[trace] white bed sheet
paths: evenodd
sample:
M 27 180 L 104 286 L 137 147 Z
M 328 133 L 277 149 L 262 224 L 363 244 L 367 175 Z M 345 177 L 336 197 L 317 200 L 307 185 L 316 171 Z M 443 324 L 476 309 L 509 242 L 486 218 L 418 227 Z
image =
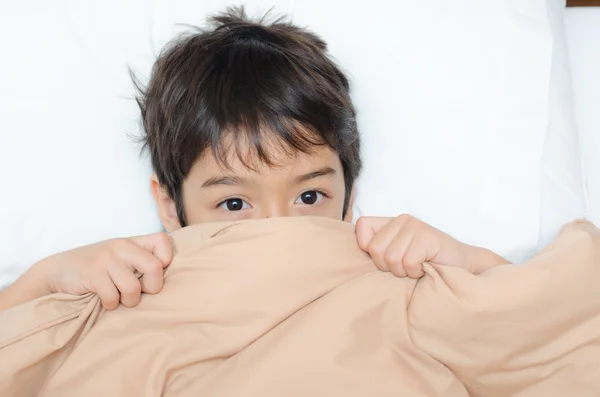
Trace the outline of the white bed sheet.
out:
M 588 194 L 588 218 L 600 226 L 600 7 L 586 7 L 584 8 L 571 8 L 566 11 L 565 24 L 573 83 L 575 111 L 580 137 L 582 156 L 586 178 Z

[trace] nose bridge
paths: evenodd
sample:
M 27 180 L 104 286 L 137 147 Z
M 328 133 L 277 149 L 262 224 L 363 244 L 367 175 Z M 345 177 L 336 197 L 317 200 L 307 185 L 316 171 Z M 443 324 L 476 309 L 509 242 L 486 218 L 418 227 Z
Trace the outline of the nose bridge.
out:
M 270 201 L 265 203 L 261 207 L 258 214 L 259 218 L 287 217 L 291 215 L 289 206 L 287 204 L 284 200 L 268 200 Z

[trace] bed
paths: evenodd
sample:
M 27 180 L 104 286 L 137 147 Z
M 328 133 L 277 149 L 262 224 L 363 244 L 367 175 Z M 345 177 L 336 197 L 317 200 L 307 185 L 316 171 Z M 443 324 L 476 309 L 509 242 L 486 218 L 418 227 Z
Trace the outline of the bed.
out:
M 548 243 L 566 221 L 583 217 L 599 223 L 598 128 L 598 90 L 597 77 L 598 11 L 593 1 L 568 1 L 565 30 L 562 25 L 565 2 L 510 2 L 471 7 L 470 0 L 444 9 L 437 1 L 359 4 L 333 26 L 329 21 L 338 11 L 335 3 L 272 1 L 254 1 L 248 10 L 260 13 L 275 5 L 274 12 L 289 13 L 295 21 L 313 28 L 328 40 L 331 53 L 349 72 L 363 136 L 364 170 L 359 182 L 355 215 L 396 215 L 408 212 L 467 242 L 490 247 L 515 262 L 525 260 Z M 128 3 L 113 2 L 101 7 L 79 2 L 41 2 L 4 4 L 0 13 L 3 43 L 12 60 L 1 65 L 0 167 L 5 186 L 0 207 L 0 238 L 11 243 L 0 248 L 0 286 L 6 286 L 34 262 L 55 252 L 113 237 L 148 233 L 161 228 L 148 188 L 149 166 L 134 138 L 139 132 L 138 115 L 127 67 L 131 67 L 144 80 L 161 45 L 183 28 L 175 22 L 201 24 L 205 14 L 221 9 L 223 2 L 201 3 L 136 0 Z M 554 24 L 522 24 L 515 17 L 532 15 L 542 6 L 554 17 Z M 354 26 L 371 26 L 370 30 L 355 30 Z M 489 28 L 476 21 L 491 20 Z M 379 10 L 392 7 L 387 14 Z
M 564 225 L 581 217 L 600 224 L 600 1 L 463 0 L 452 4 L 444 0 L 396 1 L 376 0 L 346 8 L 342 19 L 338 3 L 317 1 L 252 1 L 251 12 L 259 14 L 272 6 L 325 37 L 332 55 L 348 72 L 359 114 L 365 169 L 358 182 L 354 215 L 394 216 L 408 212 L 468 243 L 488 247 L 516 264 L 525 263 L 549 246 Z M 52 253 L 114 237 L 143 234 L 162 230 L 148 186 L 151 169 L 135 140 L 140 128 L 128 67 L 144 81 L 162 44 L 186 27 L 174 22 L 201 24 L 207 14 L 223 8 L 223 2 L 166 1 L 90 2 L 40 0 L 0 5 L 0 35 L 7 61 L 0 64 L 0 175 L 3 182 L 0 213 L 0 289 L 9 284 L 37 261 Z

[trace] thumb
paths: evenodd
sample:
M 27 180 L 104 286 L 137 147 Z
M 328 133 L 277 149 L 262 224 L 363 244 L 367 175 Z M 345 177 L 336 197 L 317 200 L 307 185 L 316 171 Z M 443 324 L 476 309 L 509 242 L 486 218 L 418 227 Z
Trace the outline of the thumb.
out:
M 368 252 L 369 245 L 376 233 L 389 223 L 393 218 L 381 217 L 373 217 L 363 216 L 358 219 L 356 223 L 356 231 L 357 241 L 360 247 L 363 251 Z
M 166 233 L 161 232 L 142 236 L 131 237 L 131 240 L 137 245 L 156 256 L 162 263 L 163 267 L 167 267 L 173 260 L 173 250 L 170 239 Z

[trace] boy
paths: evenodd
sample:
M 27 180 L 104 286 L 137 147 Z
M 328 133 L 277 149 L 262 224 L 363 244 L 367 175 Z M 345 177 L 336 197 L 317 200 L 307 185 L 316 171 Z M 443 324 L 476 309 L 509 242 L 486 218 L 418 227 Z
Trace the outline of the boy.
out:
M 150 186 L 166 232 L 197 223 L 288 216 L 322 216 L 350 221 L 353 196 L 353 186 L 361 167 L 358 130 L 347 78 L 328 57 L 325 43 L 316 35 L 281 20 L 269 24 L 249 21 L 242 9 L 231 9 L 211 19 L 212 27 L 180 38 L 170 44 L 156 61 L 148 87 L 140 90 L 139 100 L 145 136 L 145 147 L 149 150 L 154 171 Z M 170 264 L 173 254 L 168 235 L 160 233 L 146 236 L 111 240 L 53 255 L 35 264 L 16 282 L 0 294 L 0 311 L 54 292 L 77 294 L 97 293 L 106 309 L 114 309 L 121 303 L 129 307 L 138 305 L 141 293 L 158 293 L 162 288 L 164 268 Z M 475 273 L 509 262 L 488 250 L 463 244 L 438 230 L 410 216 L 404 215 L 395 218 L 361 217 L 355 225 L 358 245 L 371 255 L 377 267 L 401 277 L 419 278 L 423 275 L 422 262 L 430 261 L 449 266 L 460 266 Z

